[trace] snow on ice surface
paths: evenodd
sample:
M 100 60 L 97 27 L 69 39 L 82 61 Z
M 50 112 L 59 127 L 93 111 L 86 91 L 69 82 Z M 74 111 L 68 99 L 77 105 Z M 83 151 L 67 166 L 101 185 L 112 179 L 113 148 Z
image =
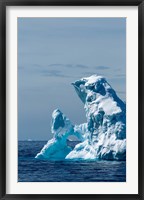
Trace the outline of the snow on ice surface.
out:
M 58 109 L 53 112 L 52 117 L 52 126 L 51 130 L 53 134 L 53 138 L 44 146 L 40 153 L 37 154 L 36 158 L 42 158 L 58 160 L 66 159 L 81 160 L 94 160 L 98 159 L 115 160 L 126 160 L 126 106 L 124 102 L 116 95 L 116 93 L 106 80 L 106 79 L 101 76 L 94 75 L 89 77 L 83 78 L 79 80 L 72 83 L 79 97 L 84 104 L 84 108 L 86 113 L 87 123 L 82 124 L 78 125 L 72 125 L 69 119 Z M 72 148 L 67 145 L 67 140 L 70 135 L 76 136 L 80 141 L 80 143 L 76 145 L 74 149 L 70 149 Z

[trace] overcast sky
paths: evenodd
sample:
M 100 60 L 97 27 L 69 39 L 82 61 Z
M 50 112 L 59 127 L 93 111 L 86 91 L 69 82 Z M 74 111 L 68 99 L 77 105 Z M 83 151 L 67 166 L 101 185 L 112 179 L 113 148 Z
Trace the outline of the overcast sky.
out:
M 99 74 L 105 76 L 107 80 L 115 90 L 120 98 L 125 101 L 126 97 L 126 18 L 18 18 L 18 130 L 19 140 L 25 140 L 29 139 L 36 140 L 47 140 L 52 137 L 50 129 L 51 119 L 51 115 L 54 109 L 58 108 L 71 120 L 73 124 L 78 124 L 86 122 L 84 106 L 70 83 L 80 78 L 95 74 Z

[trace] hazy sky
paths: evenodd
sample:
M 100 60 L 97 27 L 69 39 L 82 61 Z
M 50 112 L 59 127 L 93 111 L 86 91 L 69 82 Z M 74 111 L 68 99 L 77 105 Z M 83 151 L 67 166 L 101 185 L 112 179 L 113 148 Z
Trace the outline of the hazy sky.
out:
M 126 18 L 18 18 L 18 130 L 19 140 L 29 139 L 38 140 L 47 140 L 52 137 L 50 129 L 51 119 L 51 115 L 54 109 L 58 108 L 71 120 L 73 124 L 78 124 L 86 122 L 85 112 L 83 104 L 77 95 L 71 83 L 79 78 L 88 76 L 94 74 L 99 74 L 105 76 L 107 80 L 115 90 L 120 98 L 125 101 L 126 97 Z

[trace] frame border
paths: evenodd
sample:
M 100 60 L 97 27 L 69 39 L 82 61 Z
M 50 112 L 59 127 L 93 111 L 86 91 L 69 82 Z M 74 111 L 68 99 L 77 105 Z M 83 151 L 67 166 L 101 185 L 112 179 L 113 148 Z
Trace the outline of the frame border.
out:
M 76 198 L 85 199 L 91 199 L 112 200 L 110 199 L 119 200 L 144 200 L 144 139 L 144 122 L 143 124 L 144 116 L 144 91 L 143 93 L 144 85 L 144 25 L 144 0 L 83 0 L 68 0 L 70 1 L 62 0 L 0 0 L 0 61 L 0 199 L 7 199 L 12 200 L 17 199 L 21 199 L 25 200 L 36 199 L 42 200 L 43 199 L 78 199 Z M 6 194 L 6 7 L 8 6 L 138 6 L 138 194 L 90 194 L 92 195 L 86 194 L 58 194 L 54 195 L 48 194 L 50 195 L 42 194 L 22 194 L 18 195 L 14 194 Z

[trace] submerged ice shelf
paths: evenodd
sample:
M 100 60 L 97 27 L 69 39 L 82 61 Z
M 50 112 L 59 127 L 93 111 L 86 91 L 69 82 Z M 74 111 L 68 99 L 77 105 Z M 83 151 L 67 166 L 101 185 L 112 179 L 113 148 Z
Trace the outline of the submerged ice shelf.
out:
M 84 104 L 84 108 L 86 113 L 87 123 L 82 124 L 78 125 L 73 125 L 69 119 L 58 109 L 54 110 L 52 116 L 52 124 L 51 131 L 53 135 L 53 138 L 47 142 L 47 143 L 42 149 L 36 156 L 36 158 L 55 160 L 73 159 L 74 160 L 94 160 L 98 159 L 113 160 L 126 160 L 126 106 L 124 102 L 118 97 L 116 93 L 104 77 L 95 75 L 89 77 L 83 78 L 72 83 L 79 97 Z M 67 140 L 71 135 L 75 136 L 79 139 L 80 143 L 75 146 L 74 149 L 67 145 Z

